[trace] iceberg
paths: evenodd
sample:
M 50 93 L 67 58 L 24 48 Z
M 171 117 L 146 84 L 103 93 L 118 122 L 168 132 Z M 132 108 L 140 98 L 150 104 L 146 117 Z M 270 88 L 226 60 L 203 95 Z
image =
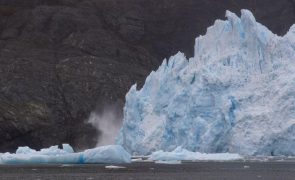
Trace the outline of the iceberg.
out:
M 83 152 L 83 162 L 88 164 L 91 163 L 130 163 L 131 161 L 131 155 L 127 152 L 126 152 L 122 146 L 116 145 L 107 145 L 109 146 L 104 146 L 92 149 L 87 150 Z
M 222 153 L 209 154 L 196 152 L 192 152 L 182 148 L 182 147 L 179 146 L 174 150 L 170 152 L 165 152 L 161 150 L 159 151 L 153 152 L 149 157 L 149 159 L 158 162 L 175 162 L 187 160 L 190 161 L 226 161 L 241 160 L 244 158 L 238 154 Z
M 264 26 L 257 22 L 251 12 L 247 10 L 241 10 L 241 18 L 229 11 L 225 12 L 227 20 L 216 20 L 214 24 L 208 28 L 206 34 L 195 39 L 194 57 L 187 59 L 184 54 L 179 52 L 168 60 L 164 60 L 161 66 L 155 71 L 151 72 L 142 88 L 138 90 L 135 83 L 126 95 L 123 124 L 117 139 L 117 144 L 121 145 L 130 153 L 135 154 L 146 155 L 158 150 L 171 151 L 180 146 L 190 151 L 205 153 L 237 153 L 243 155 L 295 155 L 295 24 L 291 27 L 287 34 L 281 37 L 274 34 Z
M 63 148 L 59 150 L 58 146 L 53 146 L 37 151 L 28 147 L 19 147 L 15 154 L 8 153 L 4 153 L 0 154 L 0 164 L 79 164 L 102 163 L 131 163 L 131 155 L 125 151 L 123 147 L 119 145 L 113 145 L 103 146 L 92 149 L 85 150 L 84 152 L 79 152 L 75 153 L 72 147 L 67 144 L 63 144 Z

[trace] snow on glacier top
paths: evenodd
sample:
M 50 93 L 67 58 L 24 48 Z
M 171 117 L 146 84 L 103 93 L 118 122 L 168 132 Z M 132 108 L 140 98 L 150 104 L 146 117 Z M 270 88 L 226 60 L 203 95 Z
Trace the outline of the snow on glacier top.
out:
M 171 151 L 180 146 L 189 150 L 210 153 L 227 152 L 245 155 L 295 155 L 295 61 L 295 25 L 293 25 L 285 36 L 281 37 L 274 34 L 265 27 L 257 22 L 251 12 L 247 10 L 242 10 L 240 18 L 230 11 L 226 12 L 227 20 L 216 20 L 213 26 L 209 27 L 206 34 L 195 39 L 194 57 L 187 59 L 184 54 L 179 52 L 168 60 L 165 59 L 159 68 L 148 76 L 142 89 L 137 90 L 136 85 L 132 86 L 126 96 L 126 103 L 124 109 L 124 115 L 123 126 L 117 139 L 117 143 L 122 145 L 129 152 L 135 154 L 148 154 L 158 150 Z

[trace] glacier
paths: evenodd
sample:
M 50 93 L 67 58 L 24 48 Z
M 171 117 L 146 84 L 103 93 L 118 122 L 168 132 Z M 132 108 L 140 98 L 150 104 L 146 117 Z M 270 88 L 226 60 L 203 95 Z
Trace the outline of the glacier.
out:
M 10 153 L 4 153 L 0 154 L 0 164 L 82 164 L 103 163 L 113 163 L 117 164 L 122 163 L 131 163 L 131 155 L 125 151 L 123 147 L 119 145 L 111 145 L 98 147 L 91 149 L 86 150 L 83 152 L 79 152 L 75 153 L 72 147 L 67 144 L 63 144 L 63 148 L 59 150 L 58 146 L 52 146 L 48 148 L 41 149 L 40 151 L 37 151 L 28 147 L 20 147 L 15 151 L 17 152 L 12 154 Z
M 237 153 L 243 155 L 295 155 L 295 25 L 283 36 L 278 36 L 256 21 L 252 13 L 247 10 L 241 10 L 241 17 L 229 11 L 225 12 L 227 20 L 216 20 L 214 24 L 208 28 L 206 34 L 195 39 L 194 57 L 187 59 L 184 54 L 180 52 L 164 61 L 158 69 L 150 73 L 141 89 L 137 90 L 135 83 L 126 95 L 123 124 L 116 142 L 124 147 L 129 153 L 145 155 L 159 150 L 171 151 L 180 146 L 190 151 L 206 153 Z

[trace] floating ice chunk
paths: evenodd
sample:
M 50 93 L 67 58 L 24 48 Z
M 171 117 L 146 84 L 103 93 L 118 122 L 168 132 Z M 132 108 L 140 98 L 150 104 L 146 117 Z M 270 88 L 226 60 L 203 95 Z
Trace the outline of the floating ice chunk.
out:
M 62 149 L 59 149 L 57 145 L 56 146 L 52 146 L 48 148 L 41 149 L 39 153 L 38 151 L 38 154 L 47 155 L 56 155 L 67 154 L 68 152 Z
M 83 152 L 74 153 L 73 148 L 67 144 L 63 144 L 63 149 L 59 149 L 58 146 L 52 146 L 49 148 L 45 148 L 38 151 L 31 149 L 28 147 L 19 147 L 15 154 L 5 153 L 0 155 L 0 164 L 74 164 L 95 163 L 127 163 L 131 162 L 131 158 L 130 154 L 125 151 L 121 146 L 117 145 L 104 146 L 91 149 L 87 150 Z
M 16 154 L 31 154 L 36 153 L 36 150 L 32 149 L 27 146 L 23 147 L 18 147 L 17 151 L 16 149 Z
M 198 160 L 207 161 L 222 161 L 239 160 L 243 159 L 243 157 L 237 154 L 223 153 L 208 154 L 204 153 L 194 152 L 189 151 L 180 147 L 178 147 L 173 151 L 169 152 L 165 152 L 161 150 L 159 151 L 154 152 L 151 154 L 149 159 L 150 159 L 157 162 L 163 162 L 161 161 L 167 162 L 171 162 L 171 163 L 184 160 L 194 161 Z
M 110 165 L 109 166 L 105 166 L 106 169 L 124 169 L 127 167 L 122 166 L 118 166 Z
M 54 154 L 49 155 L 45 155 L 40 153 L 30 154 L 14 154 L 6 153 L 2 155 L 1 154 L 0 160 L 1 158 L 1 164 L 80 164 L 81 162 L 82 154 L 80 153 L 59 154 L 53 155 Z
M 92 149 L 87 150 L 83 152 L 83 162 L 86 163 L 130 163 L 131 161 L 131 156 L 122 146 L 116 145 L 107 145 L 109 146 L 104 146 Z
M 68 144 L 62 144 L 63 148 L 64 151 L 68 153 L 74 153 L 74 151 L 72 147 Z
M 182 162 L 178 160 L 173 160 L 165 161 L 159 160 L 161 161 L 155 161 L 156 164 L 181 164 Z

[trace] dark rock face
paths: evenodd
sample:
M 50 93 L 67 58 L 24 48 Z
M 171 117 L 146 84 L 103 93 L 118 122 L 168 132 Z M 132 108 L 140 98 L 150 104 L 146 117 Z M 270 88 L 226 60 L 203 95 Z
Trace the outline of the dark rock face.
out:
M 284 34 L 295 21 L 295 0 L 235 0 L 216 1 L 212 0 L 79 0 L 0 0 L 0 151 L 14 151 L 17 146 L 27 145 L 34 148 L 39 148 L 55 144 L 70 143 L 77 149 L 82 149 L 92 147 L 96 144 L 99 133 L 91 125 L 86 122 L 91 111 L 103 109 L 104 105 L 114 104 L 122 108 L 124 101 L 124 96 L 132 84 L 137 83 L 141 85 L 148 74 L 162 62 L 163 58 L 168 57 L 180 50 L 191 56 L 193 52 L 194 38 L 205 33 L 207 27 L 213 23 L 215 19 L 224 17 L 226 8 L 238 13 L 241 8 L 247 8 L 253 11 L 258 20 L 278 34 Z

